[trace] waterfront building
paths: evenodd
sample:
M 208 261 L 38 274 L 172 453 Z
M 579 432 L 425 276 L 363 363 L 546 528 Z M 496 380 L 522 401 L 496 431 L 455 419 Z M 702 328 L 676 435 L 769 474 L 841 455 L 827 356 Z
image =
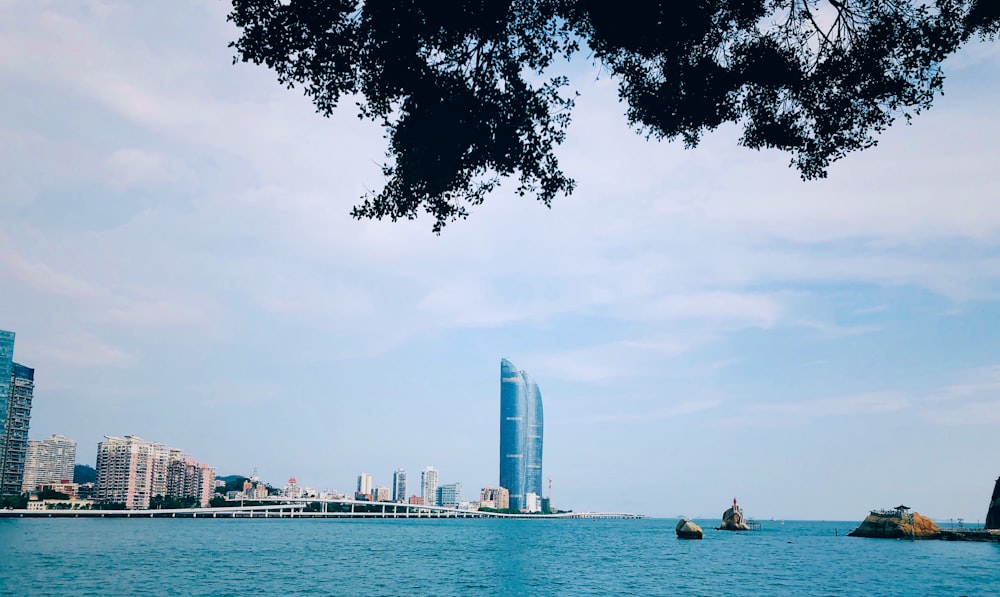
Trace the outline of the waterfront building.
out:
M 406 492 L 407 488 L 406 484 L 407 474 L 404 469 L 397 469 L 393 475 L 392 500 L 399 503 L 403 503 L 406 502 Z
M 446 507 L 457 507 L 461 502 L 461 483 L 453 483 L 439 486 L 436 491 L 436 505 Z
M 408 504 L 413 505 L 424 505 L 424 499 L 422 496 L 412 495 L 408 498 Z
M 373 477 L 371 474 L 362 472 L 358 477 L 357 492 L 363 494 L 371 494 L 373 487 Z
M 532 492 L 528 492 L 525 496 L 525 503 L 524 510 L 530 513 L 535 513 L 541 511 L 541 506 L 538 494 Z
M 28 440 L 23 480 L 22 485 L 22 492 L 34 491 L 40 484 L 63 481 L 72 481 L 74 477 L 74 470 L 76 455 L 76 442 L 61 435 L 54 435 L 42 440 Z
M 97 475 L 96 498 L 99 501 L 124 504 L 128 509 L 148 508 L 151 498 L 155 495 L 165 495 L 167 490 L 167 463 L 170 451 L 160 444 L 144 441 L 135 436 L 127 435 L 123 438 L 105 436 L 105 440 L 98 444 L 96 471 Z M 157 491 L 162 477 L 162 490 Z
M 9 382 L 12 378 L 15 332 L 0 330 L 0 471 L 2 471 L 2 464 L 4 460 L 4 447 L 6 435 L 6 422 L 11 386 Z M 0 483 L 0 497 L 8 495 L 2 491 L 2 483 Z
M 98 443 L 95 497 L 98 501 L 123 504 L 130 509 L 148 508 L 152 497 L 161 496 L 172 498 L 195 498 L 202 507 L 207 506 L 215 491 L 215 469 L 184 454 L 179 450 L 168 448 L 158 443 L 145 441 L 135 436 L 127 435 L 123 438 L 105 436 L 105 441 Z
M 291 477 L 281 491 L 281 495 L 284 497 L 297 498 L 302 498 L 305 494 L 304 489 L 298 485 L 295 478 Z
M 537 386 L 525 371 L 519 371 L 512 362 L 504 358 L 501 362 L 500 431 L 500 456 L 499 485 L 509 491 L 509 508 L 526 509 L 526 493 L 542 494 L 543 411 L 541 394 Z
M 374 489 L 374 500 L 380 502 L 389 502 L 391 497 L 389 487 L 381 486 Z
M 38 492 L 53 491 L 67 495 L 69 499 L 77 499 L 79 496 L 79 485 L 71 481 L 65 480 L 59 481 L 47 481 L 38 484 L 36 488 Z
M 170 450 L 168 458 L 167 471 L 167 487 L 165 495 L 170 498 L 194 498 L 201 507 L 207 507 L 215 492 L 215 470 L 206 464 L 198 462 L 192 457 L 182 455 L 179 450 Z
M 12 361 L 9 377 L 0 379 L 0 384 L 9 383 L 6 398 L 6 410 L 2 432 L 0 436 L 0 496 L 12 495 L 21 493 L 27 452 L 28 436 L 34 385 L 34 369 Z
M 431 466 L 427 466 L 421 473 L 421 496 L 423 499 L 423 504 L 433 506 L 438 505 L 436 501 L 437 496 L 438 478 L 439 472 Z
M 509 509 L 509 492 L 503 487 L 486 487 L 481 489 L 480 498 L 480 507 L 486 508 L 505 509 Z

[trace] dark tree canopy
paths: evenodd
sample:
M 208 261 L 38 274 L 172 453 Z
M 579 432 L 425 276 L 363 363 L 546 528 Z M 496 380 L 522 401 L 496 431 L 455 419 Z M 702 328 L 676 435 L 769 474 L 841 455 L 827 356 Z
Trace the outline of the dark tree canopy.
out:
M 241 29 L 234 60 L 267 65 L 287 87 L 301 86 L 323 115 L 329 116 L 344 96 L 358 104 L 359 116 L 384 125 L 388 142 L 384 189 L 364 196 L 351 213 L 357 218 L 415 218 L 422 210 L 435 217 L 435 233 L 446 223 L 465 216 L 504 178 L 517 176 L 519 194 L 532 194 L 548 206 L 556 195 L 571 193 L 575 183 L 561 171 L 554 150 L 563 139 L 575 95 L 566 77 L 553 75 L 555 62 L 580 51 L 616 79 L 629 122 L 640 132 L 659 139 L 679 139 L 693 148 L 704 133 L 730 121 L 743 127 L 740 143 L 749 148 L 775 148 L 789 152 L 803 179 L 823 177 L 832 161 L 876 143 L 876 136 L 899 117 L 906 119 L 930 106 L 942 87 L 941 62 L 972 38 L 994 39 L 1000 28 L 1000 0 L 690 0 L 681 2 L 574 0 L 234 0 L 229 19 Z

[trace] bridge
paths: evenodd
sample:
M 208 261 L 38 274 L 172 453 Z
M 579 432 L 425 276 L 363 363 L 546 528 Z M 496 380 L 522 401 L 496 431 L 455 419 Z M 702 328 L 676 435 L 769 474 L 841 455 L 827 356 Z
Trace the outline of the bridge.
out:
M 570 512 L 550 514 L 513 514 L 435 506 L 389 502 L 372 502 L 349 499 L 330 499 L 273 497 L 256 500 L 252 502 L 274 502 L 269 505 L 237 505 L 212 508 L 123 510 L 61 509 L 39 510 L 0 510 L 0 518 L 248 518 L 357 518 L 380 519 L 443 518 L 563 519 L 642 519 L 644 515 L 628 513 L 600 512 Z M 321 503 L 322 511 L 306 511 L 306 505 L 315 503 Z

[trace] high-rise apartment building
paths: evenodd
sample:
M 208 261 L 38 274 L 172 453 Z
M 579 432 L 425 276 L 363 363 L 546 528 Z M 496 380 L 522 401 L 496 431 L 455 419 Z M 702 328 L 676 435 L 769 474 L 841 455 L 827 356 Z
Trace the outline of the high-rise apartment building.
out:
M 22 488 L 22 492 L 33 491 L 40 485 L 44 483 L 57 483 L 63 481 L 73 481 L 76 452 L 76 442 L 61 435 L 54 435 L 42 440 L 28 440 Z
M 123 503 L 129 509 L 148 508 L 152 497 L 160 495 L 173 498 L 196 498 L 201 507 L 207 506 L 215 490 L 215 470 L 206 464 L 200 463 L 176 449 L 171 449 L 157 443 L 144 441 L 137 437 L 127 435 L 123 438 L 108 437 L 98 445 L 95 499 L 106 502 Z
M 403 469 L 397 469 L 393 474 L 392 500 L 399 503 L 405 503 L 407 498 L 406 493 L 407 488 L 406 486 L 407 472 Z
M 421 473 L 421 495 L 424 505 L 437 505 L 438 471 L 431 466 L 427 466 Z
M 509 494 L 508 490 L 502 487 L 492 488 L 494 487 L 486 487 L 481 489 L 480 498 L 480 507 L 488 508 L 503 509 L 509 508 Z
M 357 494 L 370 495 L 373 493 L 373 477 L 371 474 L 362 472 L 358 477 L 357 490 Z
M 21 492 L 27 451 L 28 436 L 34 385 L 34 369 L 13 362 L 14 332 L 0 331 L 0 496 L 14 495 Z
M 124 504 L 128 509 L 148 508 L 151 499 L 154 495 L 167 495 L 167 481 L 170 450 L 160 444 L 144 441 L 137 437 L 128 435 L 123 438 L 106 436 L 105 441 L 98 443 L 97 466 L 96 500 Z
M 543 408 L 541 394 L 538 388 L 525 371 L 519 371 L 511 361 L 502 358 L 501 365 L 500 429 L 500 456 L 499 485 L 509 491 L 510 507 L 521 510 L 526 508 L 526 493 L 533 493 L 537 496 L 542 495 Z
M 205 464 L 197 462 L 194 458 L 182 455 L 179 450 L 171 450 L 168 457 L 167 472 L 167 489 L 165 495 L 171 498 L 194 498 L 201 507 L 207 507 L 214 493 L 215 487 L 215 469 Z

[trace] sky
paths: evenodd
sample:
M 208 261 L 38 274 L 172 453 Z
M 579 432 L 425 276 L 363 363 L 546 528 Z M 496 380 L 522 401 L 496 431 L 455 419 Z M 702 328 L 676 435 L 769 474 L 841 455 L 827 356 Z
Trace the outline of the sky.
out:
M 784 153 L 742 149 L 731 126 L 707 135 L 697 149 L 646 140 L 628 128 L 614 83 L 583 59 L 569 66 L 580 94 L 566 141 L 556 153 L 578 190 L 547 207 L 515 194 L 511 182 L 436 237 L 429 218 L 397 223 L 352 220 L 348 211 L 367 190 L 380 189 L 384 131 L 358 119 L 350 101 L 326 120 L 298 90 L 284 89 L 266 68 L 232 63 L 227 3 L 214 0 L 157 3 L 0 0 L 0 327 L 16 332 L 15 361 L 37 369 L 30 437 L 63 434 L 78 442 L 78 462 L 93 465 L 99 440 L 129 434 L 182 449 L 224 475 L 257 473 L 278 487 L 290 477 L 319 490 L 353 491 L 360 472 L 389 487 L 393 469 L 408 469 L 412 494 L 426 465 L 439 469 L 441 483 L 461 482 L 467 500 L 498 479 L 500 358 L 509 358 L 538 382 L 545 405 L 544 476 L 551 479 L 552 504 L 562 509 L 718 517 L 735 496 L 751 518 L 861 520 L 870 509 L 905 504 L 935 519 L 983 520 L 1000 465 L 1000 116 L 1000 45 L 973 44 L 945 62 L 945 93 L 931 110 L 882 134 L 878 146 L 835 163 L 826 180 L 803 182 Z

